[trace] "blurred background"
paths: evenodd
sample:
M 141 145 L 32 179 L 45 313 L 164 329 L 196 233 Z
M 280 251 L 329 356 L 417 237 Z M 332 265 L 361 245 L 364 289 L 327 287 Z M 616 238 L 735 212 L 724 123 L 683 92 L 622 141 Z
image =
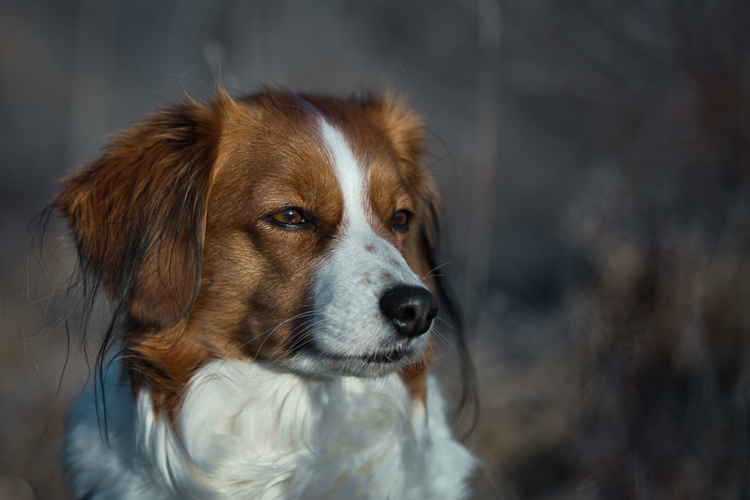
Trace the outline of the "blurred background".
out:
M 466 441 L 486 463 L 477 480 L 477 498 L 542 499 L 750 499 L 750 195 L 750 3 L 744 0 L 564 0 L 202 1 L 0 0 L 0 289 L 3 299 L 0 326 L 0 498 L 64 499 L 59 463 L 64 409 L 88 376 L 86 361 L 75 338 L 68 344 L 57 281 L 71 271 L 72 256 L 61 229 L 52 230 L 46 253 L 37 251 L 26 227 L 55 194 L 55 178 L 95 157 L 110 134 L 184 95 L 207 97 L 219 76 L 232 95 L 251 93 L 267 86 L 346 95 L 352 92 L 394 90 L 424 117 L 430 134 L 431 168 L 445 195 L 443 270 L 463 304 L 481 401 L 478 425 Z M 455 353 L 445 348 L 442 367 L 449 388 L 456 385 Z

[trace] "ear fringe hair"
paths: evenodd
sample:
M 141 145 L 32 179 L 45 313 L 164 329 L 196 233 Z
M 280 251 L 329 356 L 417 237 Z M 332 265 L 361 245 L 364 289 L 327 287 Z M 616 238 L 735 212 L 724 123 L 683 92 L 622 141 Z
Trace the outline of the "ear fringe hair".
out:
M 66 240 L 76 243 L 74 268 L 59 292 L 63 303 L 63 322 L 68 346 L 64 364 L 66 369 L 70 356 L 70 345 L 74 337 L 71 330 L 76 329 L 86 363 L 96 376 L 94 394 L 101 434 L 107 437 L 107 420 L 105 394 L 105 374 L 111 361 L 126 355 L 121 342 L 124 331 L 136 331 L 145 327 L 133 314 L 133 304 L 142 280 L 161 280 L 162 292 L 171 294 L 172 290 L 168 284 L 178 279 L 175 274 L 189 276 L 200 275 L 203 217 L 206 206 L 207 174 L 205 170 L 199 172 L 189 166 L 208 159 L 187 155 L 180 158 L 186 164 L 176 165 L 173 177 L 180 186 L 166 185 L 142 206 L 140 217 L 127 220 L 107 219 L 106 214 L 85 214 L 100 235 L 115 234 L 118 229 L 128 226 L 127 241 L 116 250 L 113 243 L 105 245 L 101 253 L 92 258 L 87 252 L 79 235 L 75 236 L 75 223 L 61 202 L 60 195 L 30 222 L 31 246 L 37 250 L 40 264 L 44 256 L 51 230 L 57 228 L 58 224 L 52 224 L 54 215 L 66 220 L 69 234 L 74 234 Z M 174 106 L 149 118 L 145 123 L 158 124 L 162 119 L 179 128 L 176 134 L 188 134 L 192 124 L 186 106 Z M 98 166 L 112 151 L 111 144 L 98 160 L 60 181 L 66 188 Z M 101 311 L 104 315 L 105 325 L 95 355 L 90 348 L 94 319 Z M 145 269 L 146 260 L 159 252 L 166 260 L 167 275 L 162 275 L 152 269 Z M 179 245 L 189 244 L 195 251 L 186 253 L 190 258 L 180 259 L 177 254 Z M 175 210 L 165 214 L 160 212 L 159 206 L 175 206 Z M 177 139 L 169 137 L 162 140 L 177 144 Z M 195 292 L 191 299 L 197 294 L 198 280 L 195 276 Z M 223 105 L 215 101 L 213 112 Z M 116 141 L 132 131 L 114 137 Z M 205 110 L 204 104 L 194 107 Z M 171 194 L 175 199 L 167 200 Z
M 118 343 L 122 340 L 121 333 L 127 328 L 138 328 L 139 324 L 128 312 L 128 306 L 132 293 L 132 278 L 137 275 L 140 263 L 148 250 L 152 237 L 147 237 L 139 247 L 134 249 L 135 258 L 133 264 L 129 266 L 117 294 L 113 299 L 103 288 L 101 278 L 102 270 L 91 265 L 76 248 L 75 266 L 63 284 L 59 293 L 63 304 L 63 315 L 62 321 L 66 338 L 66 352 L 57 390 L 59 395 L 70 358 L 72 343 L 74 339 L 73 329 L 77 329 L 82 354 L 91 373 L 93 367 L 97 385 L 94 389 L 94 395 L 101 436 L 108 441 L 108 431 L 105 390 L 105 375 L 110 363 L 127 354 Z M 50 222 L 59 210 L 54 203 L 49 205 L 31 221 L 30 228 L 32 248 L 38 251 L 38 259 L 43 266 L 44 253 L 50 234 L 55 228 Z M 99 345 L 93 353 L 88 345 L 92 341 L 94 316 L 100 310 L 104 310 L 105 324 L 104 333 L 98 341 Z M 190 207 L 185 203 L 181 208 L 182 213 Z
M 75 338 L 74 329 L 78 330 L 78 341 L 88 369 L 97 375 L 97 385 L 94 390 L 100 432 L 103 438 L 108 441 L 106 406 L 104 384 L 104 374 L 109 363 L 117 357 L 111 353 L 116 342 L 118 327 L 126 315 L 122 304 L 118 305 L 103 292 L 99 280 L 86 261 L 76 249 L 75 265 L 67 277 L 60 285 L 56 282 L 52 293 L 60 298 L 62 306 L 62 318 L 44 318 L 47 322 L 61 321 L 65 334 L 66 348 L 62 370 L 59 377 L 55 400 L 59 397 L 71 357 L 71 346 Z M 58 213 L 58 208 L 52 202 L 33 218 L 28 227 L 30 248 L 28 253 L 36 257 L 36 264 L 43 268 L 48 265 L 47 260 L 51 235 L 59 228 L 52 220 Z M 91 334 L 90 330 L 95 313 L 100 309 L 99 304 L 101 300 L 105 301 L 104 308 L 111 307 L 113 312 L 105 314 L 107 325 L 96 353 L 92 353 L 89 345 Z
M 480 404 L 478 394 L 476 373 L 468 346 L 465 329 L 465 324 L 461 308 L 458 300 L 448 281 L 439 273 L 432 275 L 437 289 L 438 299 L 452 324 L 452 330 L 459 359 L 461 378 L 461 389 L 458 403 L 453 413 L 453 419 L 459 425 L 467 421 L 466 429 L 459 438 L 464 439 L 470 435 L 478 424 Z M 431 269 L 438 267 L 436 252 L 437 245 L 441 238 L 441 230 L 436 205 L 427 202 L 432 220 L 431 231 L 424 226 L 420 228 L 420 237 L 423 242 L 428 263 Z

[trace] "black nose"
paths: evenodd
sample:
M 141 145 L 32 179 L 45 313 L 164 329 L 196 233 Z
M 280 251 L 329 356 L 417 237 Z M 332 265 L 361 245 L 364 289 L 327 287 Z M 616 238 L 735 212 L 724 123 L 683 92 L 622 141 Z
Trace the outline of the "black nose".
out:
M 426 332 L 429 328 L 438 311 L 438 306 L 435 297 L 427 290 L 421 287 L 411 286 L 400 286 L 391 289 L 384 293 L 380 300 L 380 308 L 384 315 L 391 320 L 400 334 L 407 337 L 416 337 Z

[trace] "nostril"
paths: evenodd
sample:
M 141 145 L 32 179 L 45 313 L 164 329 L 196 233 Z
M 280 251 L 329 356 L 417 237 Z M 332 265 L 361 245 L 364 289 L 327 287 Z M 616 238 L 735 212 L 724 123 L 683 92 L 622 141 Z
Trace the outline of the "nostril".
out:
M 429 310 L 427 317 L 427 321 L 431 321 L 430 322 L 436 317 L 438 311 L 437 304 L 438 303 L 435 303 L 435 307 Z
M 391 320 L 398 333 L 407 337 L 416 337 L 426 332 L 429 328 L 438 311 L 438 306 L 435 297 L 425 288 L 413 286 L 399 286 L 386 291 L 380 299 L 380 308 L 384 315 Z

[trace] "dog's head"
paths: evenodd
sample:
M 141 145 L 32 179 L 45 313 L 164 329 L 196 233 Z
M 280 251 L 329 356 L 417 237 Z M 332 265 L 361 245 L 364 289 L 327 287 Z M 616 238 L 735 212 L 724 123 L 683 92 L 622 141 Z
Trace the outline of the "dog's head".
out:
M 265 93 L 234 101 L 222 91 L 209 105 L 192 102 L 165 109 L 118 136 L 96 162 L 68 177 L 55 203 L 72 224 L 83 267 L 107 292 L 130 321 L 123 334 L 124 352 L 136 378 L 170 398 L 180 393 L 193 371 L 212 358 L 231 357 L 276 363 L 286 369 L 310 375 L 378 376 L 423 367 L 437 305 L 427 273 L 431 272 L 437 190 L 421 162 L 423 134 L 418 119 L 392 98 L 341 99 L 285 93 Z

